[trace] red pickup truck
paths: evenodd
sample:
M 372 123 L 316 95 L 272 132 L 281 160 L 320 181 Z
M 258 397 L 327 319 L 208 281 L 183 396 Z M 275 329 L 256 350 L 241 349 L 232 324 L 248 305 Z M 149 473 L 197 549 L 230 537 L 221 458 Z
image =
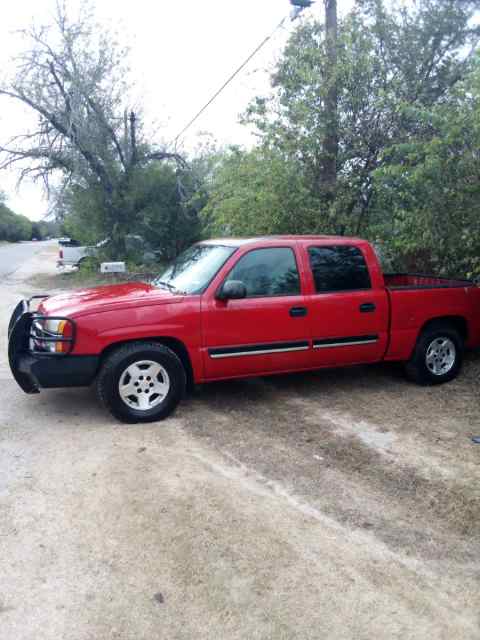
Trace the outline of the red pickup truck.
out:
M 480 289 L 470 281 L 408 274 L 383 274 L 372 246 L 362 239 L 326 236 L 282 236 L 246 239 L 219 239 L 197 243 L 177 258 L 157 280 L 90 288 L 53 296 L 35 296 L 41 301 L 36 310 L 30 308 L 33 300 L 21 301 L 14 311 L 9 325 L 9 359 L 13 375 L 24 392 L 35 393 L 41 388 L 96 385 L 99 396 L 115 417 L 126 422 L 144 422 L 162 419 L 172 412 L 190 385 L 217 380 L 386 361 L 403 361 L 409 377 L 420 384 L 435 384 L 452 380 L 460 370 L 464 349 L 480 346 Z

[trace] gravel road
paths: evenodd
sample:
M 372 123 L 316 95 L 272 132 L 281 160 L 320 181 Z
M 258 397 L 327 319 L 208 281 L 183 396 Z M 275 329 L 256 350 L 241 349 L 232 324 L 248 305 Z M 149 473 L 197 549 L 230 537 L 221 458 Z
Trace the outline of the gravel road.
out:
M 97 403 L 90 389 L 45 391 L 36 396 L 24 396 L 9 374 L 5 347 L 0 357 L 0 632 L 2 640 L 300 639 L 473 639 L 479 639 L 480 515 L 480 450 L 468 438 L 480 429 L 478 396 L 479 354 L 469 355 L 462 378 L 442 388 L 423 389 L 408 384 L 395 367 L 380 366 L 210 385 L 196 391 L 169 421 L 136 427 L 116 423 Z M 1 284 L 1 331 L 4 346 L 9 313 L 20 297 L 34 293 L 28 279 L 38 271 L 54 274 L 54 247 L 41 244 L 39 252 Z

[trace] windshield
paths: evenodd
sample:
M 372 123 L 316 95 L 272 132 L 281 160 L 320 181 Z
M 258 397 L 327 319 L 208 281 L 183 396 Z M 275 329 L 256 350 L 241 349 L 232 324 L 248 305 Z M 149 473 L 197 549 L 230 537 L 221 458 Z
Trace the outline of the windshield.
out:
M 204 291 L 218 271 L 237 248 L 219 245 L 198 244 L 191 247 L 182 253 L 166 270 L 163 274 L 153 281 L 154 286 L 164 286 L 169 289 L 190 294 L 198 294 Z

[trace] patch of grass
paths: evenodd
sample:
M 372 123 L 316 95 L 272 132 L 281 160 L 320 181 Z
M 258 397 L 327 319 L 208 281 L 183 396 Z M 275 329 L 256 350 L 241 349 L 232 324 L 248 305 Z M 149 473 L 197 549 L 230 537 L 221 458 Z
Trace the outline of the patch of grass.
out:
M 467 407 L 471 407 L 478 420 L 478 385 L 479 357 L 469 354 L 466 365 L 478 375 L 470 380 L 467 375 L 441 391 L 448 399 L 444 408 L 440 403 L 438 392 L 429 394 L 415 387 L 408 388 L 409 395 L 395 377 L 391 382 L 383 369 L 360 368 L 273 378 L 207 384 L 189 400 L 191 406 L 180 410 L 188 431 L 268 478 L 281 483 L 327 515 L 352 528 L 370 529 L 374 535 L 390 547 L 403 550 L 410 555 L 433 559 L 448 557 L 453 562 L 466 562 L 479 551 L 478 524 L 480 517 L 480 492 L 476 452 L 468 441 Z M 386 455 L 364 444 L 354 433 L 361 430 L 360 421 L 370 419 L 369 408 L 374 412 L 372 420 L 397 436 L 397 443 L 404 455 L 408 445 L 400 443 L 400 437 L 414 443 L 406 462 L 394 450 Z M 339 432 L 328 416 L 329 411 L 341 411 L 352 417 L 352 434 Z M 435 463 L 449 471 L 445 476 L 437 474 Z
M 149 281 L 158 276 L 163 267 L 159 266 L 153 270 L 149 270 L 138 267 L 125 273 L 113 274 L 103 274 L 93 269 L 87 267 L 69 271 L 59 271 L 55 274 L 38 274 L 31 277 L 28 281 L 32 287 L 46 291 L 53 290 L 69 290 L 79 288 L 84 288 L 128 282 L 143 281 Z

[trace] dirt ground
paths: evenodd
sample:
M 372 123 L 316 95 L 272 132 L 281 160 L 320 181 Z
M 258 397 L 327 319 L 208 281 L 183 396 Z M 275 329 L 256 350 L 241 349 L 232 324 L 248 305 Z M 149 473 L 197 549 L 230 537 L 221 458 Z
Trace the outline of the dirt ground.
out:
M 197 389 L 169 421 L 136 427 L 118 424 L 97 404 L 91 389 L 45 391 L 37 396 L 25 396 L 17 387 L 8 370 L 5 350 L 0 361 L 0 625 L 2 640 L 205 639 L 480 639 L 480 447 L 469 439 L 480 432 L 479 380 L 480 353 L 468 354 L 462 375 L 443 387 L 421 388 L 405 381 L 400 367 L 383 365 L 213 384 Z M 2 338 L 11 309 L 20 296 L 33 293 L 31 275 L 41 269 L 46 283 L 55 284 L 53 250 L 49 248 L 2 284 Z

